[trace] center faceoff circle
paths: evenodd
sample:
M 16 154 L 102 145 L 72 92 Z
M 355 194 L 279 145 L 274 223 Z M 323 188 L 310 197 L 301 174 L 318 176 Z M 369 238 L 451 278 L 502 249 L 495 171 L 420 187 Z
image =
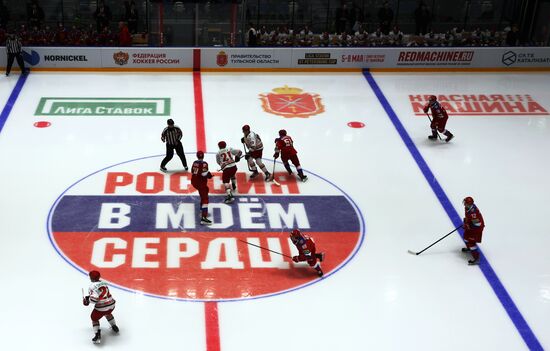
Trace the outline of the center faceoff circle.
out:
M 360 247 L 364 234 L 363 220 L 354 202 L 335 185 L 312 173 L 309 182 L 303 183 L 292 175 L 276 172 L 276 179 L 281 187 L 265 182 L 259 177 L 251 181 L 242 169 L 237 174 L 236 201 L 232 204 L 223 204 L 225 192 L 220 174 L 213 172 L 214 177 L 209 180 L 210 196 L 209 212 L 213 225 L 203 227 L 200 223 L 199 195 L 190 184 L 191 173 L 187 172 L 165 173 L 150 171 L 158 166 L 160 157 L 149 157 L 126 162 L 100 170 L 76 182 L 61 195 L 53 206 L 48 219 L 50 240 L 60 255 L 79 271 L 99 270 L 106 280 L 118 287 L 157 297 L 188 300 L 215 301 L 254 298 L 287 292 L 319 281 L 314 271 L 304 262 L 296 263 L 287 257 L 257 247 L 257 245 L 288 256 L 298 255 L 289 238 L 290 229 L 299 228 L 314 239 L 318 250 L 327 253 L 322 265 L 326 276 L 336 271 L 350 260 Z M 207 154 L 206 160 L 213 169 L 216 162 Z

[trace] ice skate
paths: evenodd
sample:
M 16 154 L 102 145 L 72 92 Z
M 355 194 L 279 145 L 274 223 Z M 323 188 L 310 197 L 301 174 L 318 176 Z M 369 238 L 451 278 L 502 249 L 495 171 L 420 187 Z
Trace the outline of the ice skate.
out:
M 472 251 L 468 248 L 462 248 L 461 251 L 464 252 L 469 252 Z
M 318 270 L 317 273 L 319 277 L 322 277 L 324 274 L 322 270 Z
M 206 217 L 201 217 L 200 223 L 203 225 L 211 225 L 212 223 L 213 222 Z
M 118 333 L 119 333 L 119 329 L 117 325 L 114 325 L 110 328 L 112 328 L 113 332 Z
M 445 134 L 446 136 L 445 142 L 447 142 L 447 143 L 451 141 L 454 137 L 455 136 L 451 133 L 447 131 Z
M 163 166 L 160 166 L 160 170 L 165 173 L 167 172 L 167 168 Z
M 228 194 L 224 200 L 224 203 L 228 204 L 233 203 L 235 198 L 233 197 L 235 196 L 229 195 Z
M 250 179 L 252 179 L 256 178 L 259 174 L 259 172 L 257 171 L 253 171 L 251 175 L 250 174 Z
M 301 176 L 303 175 L 300 175 L 300 179 L 302 182 L 306 182 L 308 179 L 309 178 L 305 175 Z
M 101 342 L 101 331 L 99 330 L 95 335 L 93 339 L 92 340 L 94 344 L 100 344 Z
M 478 265 L 479 263 L 479 259 L 472 259 L 468 261 L 468 265 Z

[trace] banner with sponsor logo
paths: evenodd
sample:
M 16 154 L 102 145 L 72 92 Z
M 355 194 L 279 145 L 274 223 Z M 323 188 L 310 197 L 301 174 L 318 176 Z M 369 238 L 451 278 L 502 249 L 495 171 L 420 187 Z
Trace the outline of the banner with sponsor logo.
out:
M 193 68 L 193 56 L 192 49 L 174 48 L 102 48 L 101 53 L 102 67 L 135 68 Z
M 287 68 L 291 67 L 292 48 L 203 48 L 201 51 L 201 68 Z
M 25 63 L 28 67 L 59 68 L 97 68 L 102 67 L 101 62 L 100 48 L 91 48 L 69 47 L 60 48 L 54 47 L 24 47 L 22 53 Z
M 381 68 L 388 69 L 431 68 L 435 69 L 470 68 L 550 68 L 550 47 L 520 47 L 474 48 L 470 47 L 440 48 L 339 48 L 335 47 L 323 48 L 201 48 L 200 67 L 207 69 L 255 69 L 259 68 L 270 69 L 346 69 Z M 23 49 L 23 55 L 27 66 L 41 68 L 153 68 L 157 69 L 168 68 L 190 69 L 199 65 L 193 62 L 193 48 L 117 48 L 29 47 Z M 0 66 L 6 67 L 5 47 L 0 49 Z

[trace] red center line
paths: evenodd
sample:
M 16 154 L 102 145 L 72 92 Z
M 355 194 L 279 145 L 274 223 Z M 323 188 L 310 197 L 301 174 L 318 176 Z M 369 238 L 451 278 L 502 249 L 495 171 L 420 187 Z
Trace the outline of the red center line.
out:
M 207 151 L 206 146 L 206 142 L 202 87 L 200 67 L 200 49 L 195 49 L 193 57 L 194 61 L 193 83 L 194 91 L 195 115 L 197 150 Z M 218 315 L 218 307 L 217 302 L 205 302 L 204 306 L 205 318 L 206 350 L 209 351 L 221 351 Z
M 206 351 L 221 351 L 220 340 L 219 328 L 218 315 L 218 306 L 217 302 L 205 302 L 205 315 L 206 337 Z

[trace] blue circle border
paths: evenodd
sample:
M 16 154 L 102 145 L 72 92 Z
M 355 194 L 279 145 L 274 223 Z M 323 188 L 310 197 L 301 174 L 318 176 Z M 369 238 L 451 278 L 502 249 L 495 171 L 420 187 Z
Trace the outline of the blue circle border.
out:
M 366 235 L 366 227 L 364 217 L 360 209 L 351 197 L 337 185 L 323 177 L 311 171 L 304 169 L 307 173 L 315 176 L 328 183 L 340 191 L 352 205 L 359 216 L 361 227 L 361 235 L 360 240 L 352 254 L 341 264 L 334 270 L 320 279 L 316 279 L 294 288 L 270 294 L 242 298 L 222 299 L 195 299 L 175 298 L 146 293 L 125 287 L 109 282 L 110 285 L 120 290 L 127 292 L 165 300 L 179 301 L 184 302 L 240 302 L 265 298 L 281 295 L 302 289 L 322 281 L 333 275 L 349 263 L 356 255 L 362 246 Z M 88 272 L 84 271 L 77 265 L 67 258 L 60 250 L 54 241 L 52 237 L 51 219 L 54 211 L 61 199 L 69 190 L 82 181 L 96 174 L 113 167 L 128 163 L 156 157 L 161 157 L 165 156 L 161 154 L 137 158 L 117 163 L 98 170 L 83 177 L 72 184 L 61 193 L 54 202 L 48 213 L 46 227 L 50 243 L 61 258 L 67 263 L 81 273 L 87 276 Z M 195 154 L 195 152 L 186 152 L 186 154 Z M 216 154 L 211 152 L 207 152 L 207 154 Z M 281 162 L 277 161 L 276 162 L 281 164 Z

